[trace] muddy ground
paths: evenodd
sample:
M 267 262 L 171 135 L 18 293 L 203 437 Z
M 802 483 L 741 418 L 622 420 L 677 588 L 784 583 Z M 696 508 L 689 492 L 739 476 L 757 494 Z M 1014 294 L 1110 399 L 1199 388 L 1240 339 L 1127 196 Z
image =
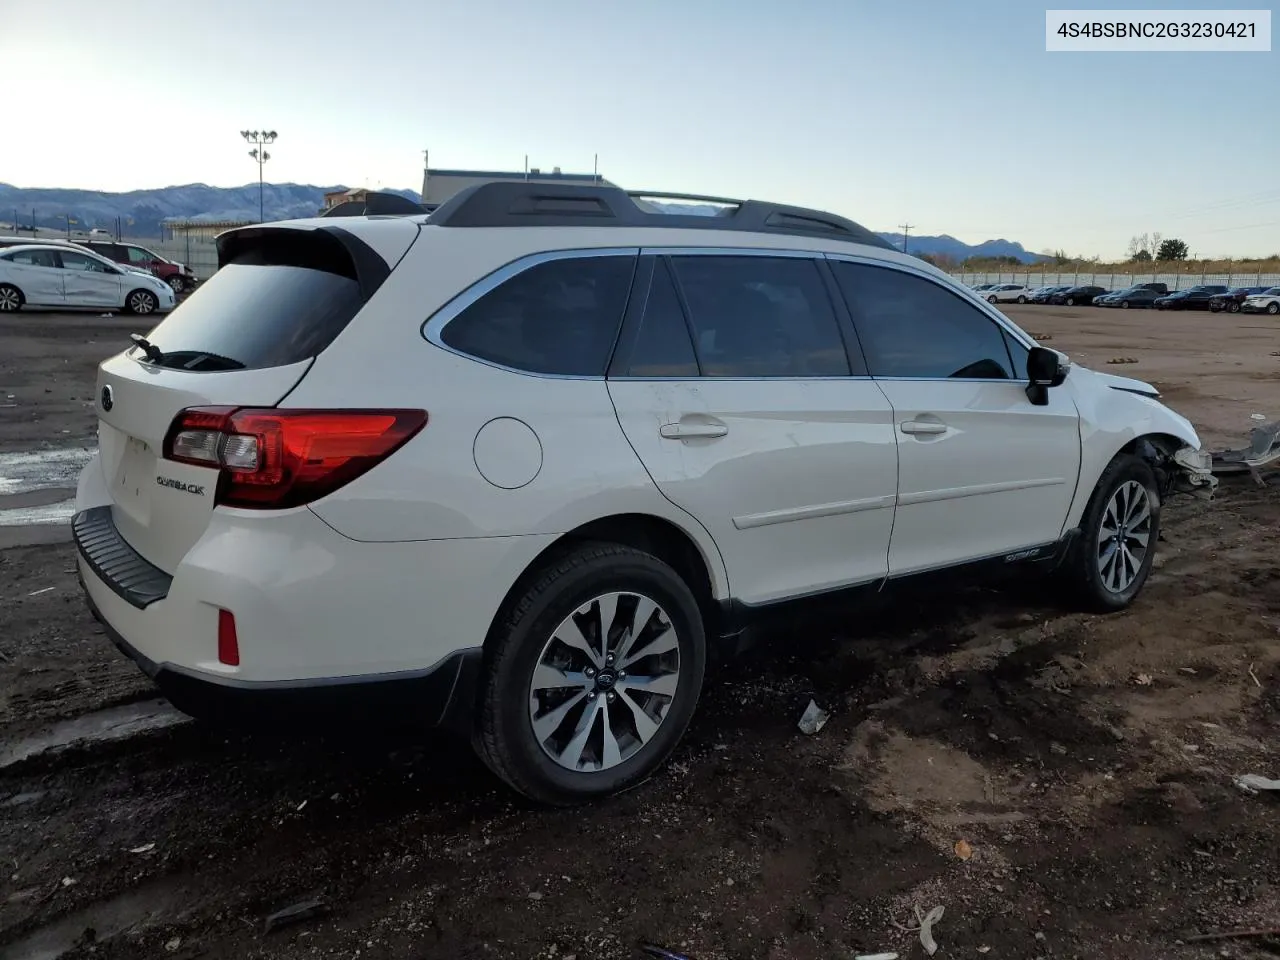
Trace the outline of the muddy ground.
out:
M 136 670 L 111 648 L 78 599 L 69 544 L 60 525 L 13 526 L 0 558 L 0 958 L 608 958 L 633 956 L 635 940 L 651 939 L 695 958 L 832 958 L 887 951 L 922 957 L 912 911 L 946 907 L 934 929 L 941 957 L 1238 958 L 1277 956 L 1280 940 L 1188 941 L 1200 933 L 1280 924 L 1280 793 L 1245 794 L 1232 783 L 1238 773 L 1280 774 L 1280 478 L 1264 489 L 1232 481 L 1212 505 L 1182 498 L 1168 504 L 1159 566 L 1140 602 L 1124 614 L 1101 618 L 1065 611 L 1042 586 L 1023 584 L 932 595 L 828 624 L 799 624 L 715 679 L 673 764 L 652 781 L 610 802 L 571 812 L 530 809 L 499 788 L 464 748 L 447 740 L 358 731 L 303 737 L 227 735 L 175 719 Z M 1240 439 L 1253 412 L 1280 417 L 1280 324 L 1259 318 L 1031 308 L 1010 310 L 1027 329 L 1097 368 L 1155 381 L 1213 442 Z M 137 325 L 128 321 L 22 315 L 0 321 L 0 405 L 0 455 L 92 443 L 93 364 Z M 311 898 L 324 903 L 324 914 L 266 933 L 267 915 Z M 795 724 L 811 696 L 833 714 L 817 736 L 802 736 Z M 0 514 L 42 496 L 31 479 L 0 489 Z M 110 741 L 46 749 L 91 731 L 114 733 Z

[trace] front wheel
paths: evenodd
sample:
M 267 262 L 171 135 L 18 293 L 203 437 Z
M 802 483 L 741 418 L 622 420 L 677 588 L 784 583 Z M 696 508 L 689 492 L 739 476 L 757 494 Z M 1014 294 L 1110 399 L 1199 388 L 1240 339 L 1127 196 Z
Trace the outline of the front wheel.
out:
M 19 289 L 9 284 L 0 284 L 0 312 L 6 313 L 20 310 L 24 302 L 24 297 Z
M 557 557 L 535 574 L 525 592 L 506 608 L 490 635 L 476 738 L 477 751 L 492 771 L 517 791 L 540 803 L 568 805 L 615 793 L 647 778 L 665 762 L 689 725 L 701 690 L 706 659 L 704 628 L 698 604 L 689 587 L 671 567 L 647 553 L 615 544 L 589 543 Z
M 1240 303 L 1236 302 L 1230 302 L 1226 308 L 1229 313 L 1239 313 L 1241 309 Z
M 1268 305 L 1266 312 L 1270 315 L 1275 315 L 1280 314 L 1280 303 L 1273 302 Z
M 178 274 L 172 274 L 165 280 L 173 291 L 175 295 L 179 295 L 185 290 L 186 286 L 184 278 Z
M 997 304 L 998 298 L 994 295 L 992 295 L 987 298 L 990 304 Z
M 1159 529 L 1161 504 L 1155 474 L 1147 462 L 1133 455 L 1121 454 L 1112 461 L 1099 479 L 1081 520 L 1079 536 L 1061 572 L 1077 597 L 1088 609 L 1100 612 L 1119 611 L 1129 606 L 1144 586 L 1151 570 Z
M 148 315 L 155 312 L 158 307 L 158 298 L 148 290 L 135 290 L 128 295 L 126 306 L 130 312 L 139 315 Z
M 1021 305 L 1027 303 L 1027 298 L 1021 294 L 1017 299 L 1017 303 Z

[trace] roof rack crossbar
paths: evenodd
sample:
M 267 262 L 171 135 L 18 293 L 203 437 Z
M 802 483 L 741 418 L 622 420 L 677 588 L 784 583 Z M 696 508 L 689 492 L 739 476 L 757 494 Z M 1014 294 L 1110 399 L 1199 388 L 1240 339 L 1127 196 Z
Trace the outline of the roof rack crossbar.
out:
M 627 191 L 615 186 L 540 183 L 535 181 L 495 181 L 468 187 L 440 205 L 428 218 L 426 224 L 448 227 L 576 226 L 647 227 L 752 232 L 836 239 L 893 250 L 892 244 L 858 224 L 829 212 L 753 200 L 744 201 L 685 194 Z M 661 199 L 710 202 L 731 207 L 709 214 L 657 211 L 639 201 Z

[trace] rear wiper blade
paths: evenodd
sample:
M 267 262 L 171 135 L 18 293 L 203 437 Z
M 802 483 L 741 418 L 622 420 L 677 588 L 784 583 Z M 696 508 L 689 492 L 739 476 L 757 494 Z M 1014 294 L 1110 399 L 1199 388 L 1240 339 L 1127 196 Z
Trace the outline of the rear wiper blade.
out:
M 130 338 L 136 346 L 142 350 L 150 361 L 157 364 L 161 363 L 165 359 L 165 354 L 155 346 L 148 341 L 146 337 L 141 334 L 133 333 Z

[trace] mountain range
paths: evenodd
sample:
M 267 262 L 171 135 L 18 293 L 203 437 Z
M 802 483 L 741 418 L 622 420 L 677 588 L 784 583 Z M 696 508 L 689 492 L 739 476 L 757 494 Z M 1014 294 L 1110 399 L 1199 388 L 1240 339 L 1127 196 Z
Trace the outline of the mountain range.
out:
M 124 234 L 137 238 L 161 237 L 165 220 L 256 221 L 259 217 L 259 191 L 257 182 L 237 187 L 216 187 L 204 184 L 191 184 L 118 193 L 56 188 L 24 188 L 0 182 L 0 221 L 29 226 L 33 219 L 38 227 L 65 228 L 69 217 L 77 230 L 99 228 L 114 232 L 118 221 Z M 1027 251 L 1020 243 L 999 238 L 972 245 L 945 234 L 937 236 L 908 236 L 907 251 L 916 255 L 946 256 L 959 262 L 972 257 L 1011 257 L 1028 264 L 1045 258 Z M 314 216 L 322 206 L 324 194 L 347 187 L 266 183 L 262 193 L 263 217 L 269 221 Z M 902 233 L 883 232 L 879 235 L 901 250 Z M 386 190 L 419 202 L 421 196 L 414 190 Z M 680 207 L 680 212 L 704 212 L 706 207 L 683 209 L 683 205 L 663 204 L 668 207 Z

